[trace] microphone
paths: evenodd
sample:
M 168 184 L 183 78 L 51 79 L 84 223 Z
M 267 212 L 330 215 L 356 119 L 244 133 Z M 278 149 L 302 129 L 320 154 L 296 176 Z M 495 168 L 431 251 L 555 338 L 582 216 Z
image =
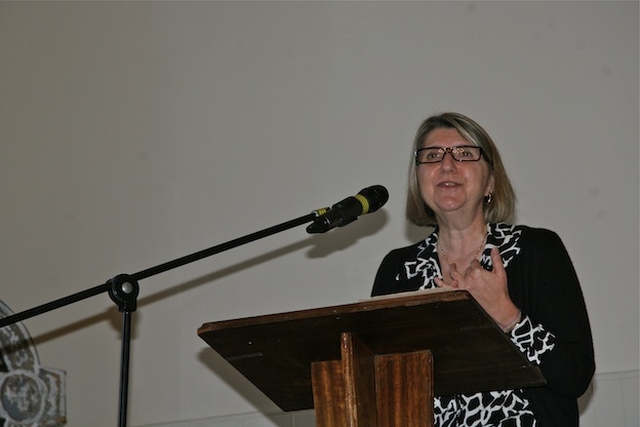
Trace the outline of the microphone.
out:
M 388 200 L 389 195 L 387 189 L 380 185 L 375 185 L 362 190 L 355 196 L 351 196 L 335 204 L 325 213 L 319 216 L 312 224 L 307 227 L 307 232 L 311 234 L 316 233 L 324 233 L 336 227 L 342 227 L 356 220 L 358 216 L 374 212 L 383 206 Z

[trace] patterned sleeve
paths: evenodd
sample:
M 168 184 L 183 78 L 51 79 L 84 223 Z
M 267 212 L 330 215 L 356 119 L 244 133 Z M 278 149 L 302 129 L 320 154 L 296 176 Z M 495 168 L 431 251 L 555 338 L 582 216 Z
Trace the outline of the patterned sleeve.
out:
M 525 316 L 510 332 L 510 339 L 520 350 L 527 358 L 531 362 L 539 365 L 541 362 L 541 356 L 546 353 L 553 350 L 556 338 L 552 333 L 545 331 L 542 325 L 534 325 L 529 317 Z

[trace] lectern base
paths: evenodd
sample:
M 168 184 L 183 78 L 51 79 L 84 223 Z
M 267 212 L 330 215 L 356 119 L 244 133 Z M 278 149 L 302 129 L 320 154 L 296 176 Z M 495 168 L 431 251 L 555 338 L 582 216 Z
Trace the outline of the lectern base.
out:
M 317 427 L 433 427 L 433 360 L 431 352 L 427 350 L 394 354 L 376 355 L 352 333 L 341 333 L 341 360 L 316 362 L 311 365 L 313 395 Z

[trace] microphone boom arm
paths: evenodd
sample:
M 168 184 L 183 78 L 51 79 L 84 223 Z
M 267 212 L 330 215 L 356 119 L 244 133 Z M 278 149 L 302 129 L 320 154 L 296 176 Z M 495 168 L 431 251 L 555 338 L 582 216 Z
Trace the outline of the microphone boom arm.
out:
M 136 281 L 142 280 L 197 261 L 237 247 L 315 220 L 319 216 L 326 212 L 329 208 L 321 208 L 301 217 L 212 247 L 176 259 L 141 271 L 132 275 L 127 275 L 131 280 Z M 116 294 L 112 298 L 117 305 L 119 299 L 126 299 L 118 295 L 118 287 L 113 285 L 120 276 L 116 276 L 105 283 L 27 310 L 0 319 L 0 327 L 7 326 L 36 316 L 106 292 L 112 292 Z
M 322 214 L 326 213 L 329 208 L 321 208 L 301 217 L 283 223 L 182 257 L 139 272 L 132 275 L 120 274 L 100 285 L 0 319 L 0 328 L 4 327 L 103 293 L 108 293 L 113 302 L 117 304 L 122 315 L 122 337 L 120 375 L 119 406 L 119 427 L 126 427 L 128 394 L 130 349 L 132 316 L 132 312 L 137 309 L 137 297 L 139 293 L 139 286 L 138 281 L 185 265 L 289 229 L 305 223 L 313 221 Z
M 364 189 L 355 196 L 343 200 L 330 208 L 321 208 L 301 217 L 280 224 L 182 257 L 141 271 L 132 275 L 122 274 L 116 276 L 103 284 L 0 319 L 1 328 L 106 292 L 122 313 L 122 343 L 119 402 L 119 427 L 126 427 L 127 413 L 130 350 L 132 314 L 137 308 L 137 299 L 139 292 L 138 281 L 194 262 L 248 243 L 289 229 L 308 222 L 314 222 L 306 229 L 310 233 L 323 233 L 337 226 L 341 227 L 356 220 L 358 216 L 378 210 L 388 199 L 388 191 L 383 186 L 374 186 Z

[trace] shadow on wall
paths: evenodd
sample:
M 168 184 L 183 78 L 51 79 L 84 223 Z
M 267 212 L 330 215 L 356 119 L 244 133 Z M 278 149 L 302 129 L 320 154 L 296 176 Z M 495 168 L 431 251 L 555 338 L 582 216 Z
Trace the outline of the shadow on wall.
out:
M 165 299 L 171 298 L 177 295 L 245 270 L 249 269 L 294 252 L 307 248 L 306 256 L 311 259 L 324 258 L 336 252 L 345 250 L 354 245 L 361 239 L 374 234 L 383 228 L 388 221 L 388 215 L 383 209 L 370 215 L 363 216 L 356 221 L 342 228 L 336 228 L 324 234 L 316 234 L 299 241 L 202 276 L 138 299 L 137 304 L 138 309 Z M 114 330 L 120 335 L 122 327 L 122 316 L 115 304 L 114 306 L 102 312 L 33 338 L 38 344 L 53 340 L 87 327 L 105 321 L 109 321 Z M 137 316 L 133 316 L 132 339 L 137 337 L 135 325 Z
M 220 379 L 234 390 L 245 399 L 262 414 L 275 414 L 284 412 L 252 383 L 238 371 L 226 360 L 211 348 L 207 347 L 202 349 L 198 355 L 199 361 L 209 369 L 211 375 Z M 216 401 L 211 404 L 215 405 Z
M 594 386 L 595 388 L 593 381 L 592 381 L 585 393 L 578 399 L 579 413 L 582 414 L 586 412 L 589 407 L 590 404 L 593 399 L 594 393 Z

